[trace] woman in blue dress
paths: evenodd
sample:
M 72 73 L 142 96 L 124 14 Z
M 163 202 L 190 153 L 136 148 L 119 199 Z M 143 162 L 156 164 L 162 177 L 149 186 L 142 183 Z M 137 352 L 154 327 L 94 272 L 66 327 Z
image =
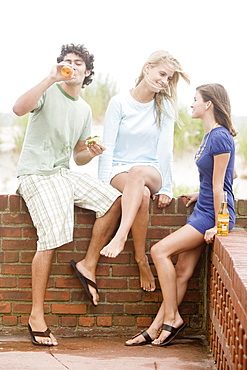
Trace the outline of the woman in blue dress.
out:
M 129 346 L 140 345 L 150 343 L 154 346 L 167 346 L 186 325 L 181 316 L 178 308 L 183 299 L 186 292 L 189 279 L 192 275 L 199 258 L 207 243 L 211 243 L 217 231 L 217 215 L 221 205 L 222 190 L 227 191 L 228 206 L 230 217 L 229 231 L 233 228 L 235 222 L 234 199 L 232 188 L 234 173 L 235 146 L 233 137 L 236 133 L 231 121 L 231 111 L 229 97 L 223 86 L 219 84 L 208 84 L 197 87 L 192 109 L 192 118 L 201 119 L 205 130 L 205 135 L 202 143 L 195 156 L 195 161 L 198 167 L 200 178 L 200 193 L 180 195 L 188 200 L 186 205 L 189 206 L 192 202 L 196 202 L 194 210 L 188 220 L 187 224 L 154 245 L 151 249 L 151 254 L 157 270 L 163 297 L 163 302 L 151 326 L 145 331 L 125 343 Z M 172 259 L 174 255 L 178 255 L 177 264 L 173 265 Z M 156 338 L 158 331 L 162 329 L 160 335 Z

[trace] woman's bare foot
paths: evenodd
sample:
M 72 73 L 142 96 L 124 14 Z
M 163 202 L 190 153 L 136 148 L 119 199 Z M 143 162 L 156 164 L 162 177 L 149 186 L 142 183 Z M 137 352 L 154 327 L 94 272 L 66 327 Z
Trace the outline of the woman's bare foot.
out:
M 138 336 L 138 334 L 131 339 L 126 341 L 125 344 L 127 346 L 141 345 L 142 343 L 146 343 L 146 340 L 144 336 L 143 336 L 141 332 Z M 146 331 L 146 333 L 150 336 L 151 340 L 152 338 L 156 338 L 157 334 L 157 331 L 153 329 L 149 328 Z
M 29 320 L 29 324 L 33 332 L 45 332 L 47 329 L 48 328 L 44 320 L 45 319 L 39 320 L 34 318 L 30 316 Z M 55 337 L 51 332 L 49 335 L 49 337 L 44 337 L 34 336 L 35 339 L 38 343 L 43 344 L 57 346 L 58 344 L 58 343 Z
M 153 275 L 148 261 L 148 257 L 145 255 L 146 256 L 142 259 L 138 261 L 137 261 L 140 273 L 140 280 L 141 288 L 145 291 L 153 291 L 156 289 L 154 276 Z
M 85 277 L 91 280 L 95 283 L 96 283 L 96 278 L 95 273 L 92 272 L 86 268 L 84 264 L 84 260 L 83 260 L 76 263 L 76 267 L 81 274 Z M 88 285 L 88 288 L 92 297 L 95 306 L 97 305 L 99 300 L 99 296 L 95 288 L 90 285 Z
M 165 341 L 172 333 L 171 332 L 166 330 L 162 330 L 158 338 L 153 341 L 152 344 L 157 345 L 158 345 Z M 177 329 L 178 328 L 182 325 L 183 325 L 183 321 L 181 317 L 176 321 L 170 321 L 166 320 L 165 323 L 166 324 L 173 327 Z
M 124 249 L 125 240 L 120 240 L 114 237 L 109 244 L 104 247 L 100 252 L 100 254 L 105 256 L 106 257 L 114 258 L 118 256 Z

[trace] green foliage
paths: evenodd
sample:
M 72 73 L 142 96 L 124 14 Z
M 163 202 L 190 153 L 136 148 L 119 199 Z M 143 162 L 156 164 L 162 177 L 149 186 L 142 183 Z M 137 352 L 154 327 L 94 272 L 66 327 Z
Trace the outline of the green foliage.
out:
M 91 106 L 94 120 L 99 122 L 103 120 L 104 115 L 109 102 L 112 96 L 116 95 L 118 91 L 116 82 L 110 79 L 109 75 L 104 76 L 100 73 L 97 78 L 92 82 L 92 84 L 86 87 L 82 91 L 81 95 L 86 102 Z
M 194 193 L 199 191 L 199 187 L 198 186 L 190 187 L 192 186 L 180 185 L 176 185 L 174 181 L 173 183 L 173 196 L 176 197 L 180 195 L 185 194 Z
M 246 126 L 241 126 L 238 131 L 238 135 L 236 137 L 237 149 L 237 153 L 242 157 L 245 162 L 247 162 L 247 130 Z
M 175 123 L 174 142 L 174 153 L 179 155 L 183 152 L 199 146 L 201 142 L 204 135 L 204 132 L 201 120 L 197 119 L 192 119 L 187 110 L 188 109 L 184 107 L 179 109 L 179 115 L 180 119 L 183 123 L 182 127 Z
M 16 117 L 14 120 L 14 126 L 15 128 L 13 136 L 14 138 L 15 147 L 15 151 L 19 152 L 21 151 L 25 135 L 27 125 L 29 116 L 29 114 L 27 114 L 25 115 L 20 117 Z

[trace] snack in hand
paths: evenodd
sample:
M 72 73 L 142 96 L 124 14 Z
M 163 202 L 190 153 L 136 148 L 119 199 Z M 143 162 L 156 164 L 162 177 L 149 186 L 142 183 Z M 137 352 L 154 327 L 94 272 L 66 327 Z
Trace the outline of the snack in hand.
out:
M 101 144 L 101 140 L 100 136 L 96 136 L 98 135 L 91 137 L 90 136 L 87 140 L 86 138 L 86 145 Z

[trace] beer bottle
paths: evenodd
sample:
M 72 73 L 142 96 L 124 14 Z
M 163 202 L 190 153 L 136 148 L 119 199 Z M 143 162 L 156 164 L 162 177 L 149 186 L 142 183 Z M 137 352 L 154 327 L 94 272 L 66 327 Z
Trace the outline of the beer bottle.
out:
M 228 235 L 229 227 L 229 212 L 227 206 L 227 193 L 226 191 L 222 191 L 221 209 L 220 210 L 218 213 L 217 220 L 217 235 L 223 236 L 227 236 Z

